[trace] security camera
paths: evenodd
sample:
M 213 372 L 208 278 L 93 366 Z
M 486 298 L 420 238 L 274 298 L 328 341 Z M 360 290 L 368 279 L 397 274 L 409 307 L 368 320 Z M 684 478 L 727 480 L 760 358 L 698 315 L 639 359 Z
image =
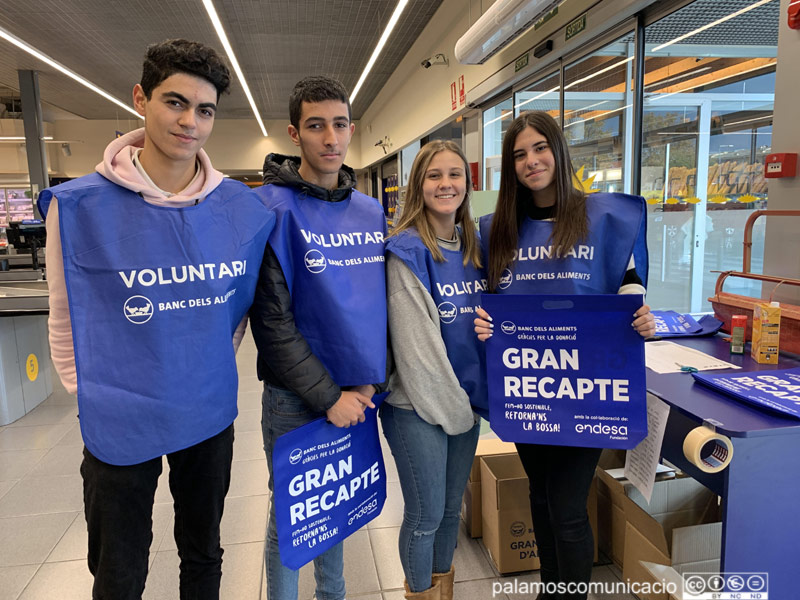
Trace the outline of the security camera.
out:
M 426 69 L 429 69 L 430 67 L 439 65 L 442 66 L 449 66 L 449 62 L 446 56 L 442 53 L 438 53 L 421 61 L 421 66 Z

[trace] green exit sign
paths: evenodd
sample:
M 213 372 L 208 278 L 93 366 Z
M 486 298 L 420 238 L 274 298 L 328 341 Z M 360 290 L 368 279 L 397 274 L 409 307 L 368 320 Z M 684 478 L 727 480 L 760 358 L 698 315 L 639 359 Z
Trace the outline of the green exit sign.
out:
M 586 29 L 586 16 L 585 14 L 580 17 L 567 25 L 566 32 L 565 41 L 568 40 L 577 35 Z
M 519 71 L 525 67 L 529 64 L 529 53 L 525 53 L 525 54 L 518 58 L 515 62 L 515 73 Z

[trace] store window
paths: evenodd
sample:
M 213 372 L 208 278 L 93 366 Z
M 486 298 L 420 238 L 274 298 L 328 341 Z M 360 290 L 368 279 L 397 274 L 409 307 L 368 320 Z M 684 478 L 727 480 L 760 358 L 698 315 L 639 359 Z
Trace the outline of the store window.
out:
M 513 105 L 510 97 L 483 111 L 483 146 L 484 168 L 484 190 L 498 190 L 500 182 L 502 140 L 513 118 Z
M 623 37 L 580 59 L 567 65 L 564 70 L 564 133 L 569 145 L 573 166 L 583 179 L 592 180 L 591 189 L 607 192 L 631 192 L 632 166 L 633 86 L 633 64 L 634 54 L 633 31 Z
M 401 169 L 400 186 L 407 186 L 414 159 L 421 148 L 420 140 L 418 140 L 402 149 L 400 155 Z
M 463 121 L 453 121 L 444 125 L 423 138 L 422 141 L 423 145 L 429 141 L 438 140 L 453 141 L 462 147 L 463 143 Z
M 643 109 L 642 192 L 648 203 L 648 239 L 650 254 L 650 277 L 647 301 L 653 306 L 688 311 L 710 311 L 709 296 L 713 295 L 717 274 L 711 270 L 741 270 L 744 224 L 753 211 L 766 206 L 767 186 L 763 177 L 764 157 L 770 152 L 779 11 L 779 0 L 763 3 L 750 0 L 699 0 L 646 27 L 645 95 Z M 757 221 L 753 236 L 752 269 L 759 273 L 763 265 L 764 219 Z M 726 281 L 726 291 L 760 297 L 760 283 L 745 280 Z
M 560 71 L 553 72 L 524 87 L 514 95 L 514 108 L 516 117 L 527 111 L 539 110 L 547 112 L 560 122 L 561 118 L 560 111 Z

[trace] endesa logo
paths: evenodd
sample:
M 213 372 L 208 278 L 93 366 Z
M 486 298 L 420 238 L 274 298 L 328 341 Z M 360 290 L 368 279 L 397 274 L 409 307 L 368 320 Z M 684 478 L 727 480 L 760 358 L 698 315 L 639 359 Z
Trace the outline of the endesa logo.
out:
M 498 289 L 506 289 L 512 284 L 513 280 L 513 275 L 510 269 L 506 268 L 502 273 L 498 285 Z
M 302 449 L 298 448 L 292 450 L 289 456 L 289 460 L 290 464 L 294 465 L 298 463 L 301 459 L 303 454 Z
M 575 425 L 575 431 L 578 433 L 585 433 L 601 435 L 623 436 L 627 436 L 628 434 L 627 426 L 609 425 L 598 423 L 590 425 L 579 423 Z
M 457 308 L 453 303 L 449 302 L 443 302 L 438 305 L 438 309 L 441 322 L 447 324 L 454 322 L 456 318 L 458 312 Z
M 513 335 L 517 330 L 516 326 L 513 322 L 509 321 L 505 321 L 501 323 L 501 331 L 506 334 Z
M 377 509 L 378 501 L 377 499 L 373 499 L 367 504 L 358 509 L 348 520 L 348 526 L 352 525 L 356 521 L 360 520 L 361 518 L 370 514 Z
M 304 259 L 306 268 L 312 273 L 319 273 L 325 270 L 326 266 L 326 258 L 320 251 L 313 249 L 306 252 Z
M 153 303 L 147 298 L 141 295 L 137 295 L 129 298 L 124 304 L 123 311 L 125 316 L 128 321 L 134 324 L 143 324 L 150 320 L 153 315 L 154 309 Z

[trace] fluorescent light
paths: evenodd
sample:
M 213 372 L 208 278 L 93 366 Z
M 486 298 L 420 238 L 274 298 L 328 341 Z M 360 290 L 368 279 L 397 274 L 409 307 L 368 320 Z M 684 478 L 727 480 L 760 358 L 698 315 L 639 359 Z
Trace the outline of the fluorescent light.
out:
M 27 138 L 23 136 L 0 136 L 0 141 L 26 141 Z M 53 140 L 52 136 L 43 136 L 41 139 L 46 141 Z
M 513 115 L 513 111 L 511 110 L 506 111 L 508 112 L 503 113 L 499 116 L 489 121 L 484 124 L 484 127 L 488 127 L 491 124 L 497 121 L 505 119 L 512 116 Z
M 571 88 L 580 83 L 582 83 L 610 70 L 617 68 L 624 64 L 633 60 L 633 57 L 629 57 L 595 72 L 587 76 L 575 81 L 564 87 L 565 90 Z M 534 101 L 547 95 L 558 91 L 560 87 L 555 87 L 529 99 L 515 105 L 515 109 Z
M 743 14 L 751 10 L 768 3 L 774 0 L 759 0 L 758 2 L 734 12 L 726 16 L 687 33 L 677 37 L 672 40 L 651 49 L 650 52 L 656 52 L 662 49 L 685 39 Z
M 590 105 L 581 107 L 564 112 L 564 118 L 573 113 L 583 111 L 583 112 L 587 111 L 591 108 L 602 105 L 613 101 L 610 100 L 606 100 Z
M 604 68 L 594 72 L 587 76 L 577 80 L 564 87 L 564 90 L 569 89 L 578 84 L 582 83 L 595 77 L 601 74 L 609 71 L 629 62 L 633 60 L 634 57 L 629 57 L 618 62 L 610 65 Z
M 695 89 L 699 87 L 704 87 L 717 82 L 741 76 L 751 72 L 765 69 L 776 64 L 777 60 L 763 65 L 711 80 L 707 82 L 695 85 L 688 85 L 687 87 L 671 92 L 659 95 L 645 100 L 650 103 L 656 102 L 669 96 L 689 90 Z
M 399 1 L 386 27 L 377 44 L 349 99 L 351 104 L 354 102 L 355 98 L 362 86 L 387 41 L 389 36 L 396 25 L 402 12 L 408 3 L 408 0 L 399 0 Z
M 134 109 L 123 102 L 76 73 L 72 71 L 18 38 L 4 29 L 0 27 L 0 38 L 4 39 L 17 47 L 64 74 L 127 111 L 142 119 L 144 118 L 137 113 Z
M 265 126 L 261 118 L 255 102 L 240 66 L 217 13 L 211 0 L 203 0 L 203 4 L 215 28 L 217 34 L 222 44 L 247 98 L 249 102 L 254 115 L 264 136 L 268 136 Z
M 541 93 L 534 97 L 519 103 L 514 106 L 514 108 L 519 108 L 519 107 L 534 101 L 545 96 L 559 91 L 559 87 L 556 87 Z
M 605 117 L 609 115 L 626 109 L 632 107 L 632 104 L 628 104 L 619 108 L 603 112 L 601 116 Z M 566 124 L 564 128 L 570 127 L 580 123 L 594 120 L 598 117 L 589 117 L 589 118 L 577 120 Z
M 665 84 L 676 80 L 683 79 L 691 75 L 695 75 L 701 72 L 707 71 L 713 69 L 709 65 L 698 69 L 687 71 L 672 77 L 660 80 L 644 86 L 646 90 L 646 88 L 657 86 L 661 86 Z
M 770 114 L 768 115 L 764 115 L 759 117 L 748 119 L 727 123 L 723 123 L 723 127 L 737 125 L 750 122 L 757 121 L 762 121 L 766 119 L 772 119 L 774 115 Z

